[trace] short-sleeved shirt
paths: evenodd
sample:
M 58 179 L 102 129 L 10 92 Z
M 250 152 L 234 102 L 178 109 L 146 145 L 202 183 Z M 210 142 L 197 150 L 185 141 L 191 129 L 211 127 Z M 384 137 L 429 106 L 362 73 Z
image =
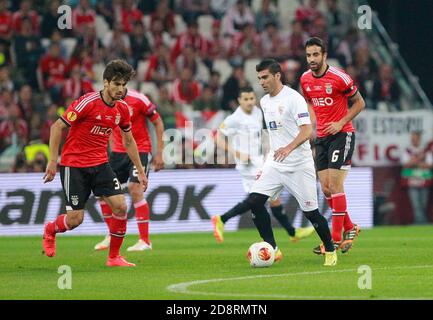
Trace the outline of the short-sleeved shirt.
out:
M 254 107 L 249 115 L 240 106 L 235 111 L 224 120 L 220 126 L 219 131 L 225 136 L 229 137 L 229 142 L 234 150 L 250 155 L 251 164 L 241 163 L 239 159 L 235 157 L 236 165 L 236 169 L 243 175 L 250 175 L 255 176 L 263 164 L 263 156 L 261 148 L 261 132 L 263 128 L 263 116 L 262 112 L 258 107 Z
M 330 66 L 329 65 L 324 74 L 319 77 L 315 77 L 310 69 L 301 76 L 301 86 L 305 99 L 311 103 L 315 112 L 317 121 L 317 136 L 322 137 L 330 135 L 324 131 L 328 123 L 332 122 L 336 122 L 342 119 L 348 112 L 348 98 L 352 97 L 356 94 L 358 90 L 350 76 L 340 69 Z M 341 132 L 353 132 L 355 131 L 351 121 L 348 121 L 343 127 Z
M 147 117 L 152 123 L 161 117 L 156 110 L 157 106 L 153 103 L 143 94 L 133 90 L 128 90 L 126 96 L 122 99 L 128 104 L 130 112 L 132 127 L 132 133 L 137 145 L 138 151 L 141 153 L 150 153 L 152 149 L 151 141 L 146 122 Z M 113 140 L 112 151 L 115 152 L 126 153 L 126 150 L 123 144 L 120 128 L 115 127 L 113 134 Z
M 114 128 L 118 126 L 125 132 L 131 130 L 131 122 L 129 110 L 127 103 L 121 100 L 115 101 L 113 106 L 106 104 L 102 98 L 101 92 L 93 92 L 84 95 L 73 102 L 64 113 L 61 119 L 70 129 L 62 150 L 60 165 L 74 167 L 93 167 L 108 162 L 107 147 L 109 138 Z
M 270 139 L 270 151 L 265 165 L 270 165 L 282 171 L 287 171 L 296 170 L 297 167 L 313 160 L 309 140 L 300 145 L 294 150 L 281 162 L 277 162 L 273 160 L 274 156 L 274 152 L 280 148 L 285 147 L 293 141 L 300 132 L 299 126 L 307 124 L 311 124 L 311 121 L 306 101 L 298 92 L 284 85 L 283 88 L 277 95 L 272 97 L 268 94 L 261 99 L 260 104 L 263 111 L 266 125 Z

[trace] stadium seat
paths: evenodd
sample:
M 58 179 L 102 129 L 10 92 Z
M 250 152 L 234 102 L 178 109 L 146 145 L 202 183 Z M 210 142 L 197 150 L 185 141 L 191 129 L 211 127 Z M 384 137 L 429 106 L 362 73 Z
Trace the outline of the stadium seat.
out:
M 69 59 L 71 57 L 72 53 L 73 52 L 75 48 L 77 43 L 77 39 L 75 38 L 65 38 L 64 37 L 63 42 L 66 48 L 67 52 L 67 59 Z
M 95 23 L 96 27 L 96 31 L 97 37 L 101 40 L 105 37 L 106 33 L 110 30 L 109 26 L 105 20 L 101 15 L 96 15 Z
M 186 31 L 187 27 L 181 15 L 175 14 L 174 19 L 175 17 L 176 33 L 178 34 L 182 33 Z
M 328 58 L 327 61 L 328 64 L 335 67 L 339 68 L 343 68 L 342 67 L 338 60 L 333 58 Z
M 256 66 L 256 65 L 260 63 L 261 60 L 259 59 L 253 58 L 255 59 L 247 59 L 244 66 L 245 76 L 248 82 L 253 86 L 258 83 L 257 77 Z
M 145 75 L 147 71 L 149 63 L 149 60 L 140 60 L 137 67 L 137 72 L 136 79 L 139 81 L 144 81 Z
M 223 59 L 216 59 L 214 60 L 213 69 L 219 72 L 221 76 L 220 80 L 220 84 L 221 82 L 223 84 L 231 74 L 232 72 L 232 68 L 228 61 Z
M 142 82 L 140 85 L 139 91 L 144 94 L 149 94 L 153 97 L 157 97 L 158 95 L 158 88 L 155 83 L 151 82 Z
M 150 30 L 151 18 L 152 17 L 148 14 L 149 15 L 143 15 L 143 17 L 142 21 L 145 27 L 145 30 Z
M 211 15 L 201 15 L 200 17 L 199 15 L 198 21 L 199 29 L 201 34 L 206 37 L 211 37 L 212 24 L 214 19 Z

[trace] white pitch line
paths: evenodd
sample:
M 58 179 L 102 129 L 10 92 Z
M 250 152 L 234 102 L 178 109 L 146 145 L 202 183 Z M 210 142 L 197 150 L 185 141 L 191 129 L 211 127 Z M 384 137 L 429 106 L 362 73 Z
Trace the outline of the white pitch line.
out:
M 313 275 L 331 273 L 353 272 L 357 272 L 357 269 L 344 269 L 340 270 L 317 271 L 307 272 L 289 273 L 268 275 L 258 275 L 238 277 L 209 279 L 192 281 L 169 285 L 166 289 L 170 292 L 177 293 L 186 294 L 222 296 L 225 297 L 251 297 L 289 299 L 318 299 L 322 298 L 329 299 L 363 299 L 370 298 L 367 296 L 349 296 L 351 297 L 343 296 L 305 296 L 295 295 L 273 294 L 258 294 L 250 293 L 246 294 L 240 293 L 231 293 L 211 292 L 195 291 L 189 290 L 190 286 L 217 282 L 232 281 L 238 281 L 251 279 L 264 278 L 281 277 L 294 276 Z M 389 270 L 412 269 L 420 269 L 433 268 L 433 265 L 422 265 L 418 266 L 386 267 L 372 268 L 372 271 L 379 270 Z M 406 299 L 410 300 L 419 299 L 425 300 L 426 299 L 432 299 L 432 297 L 418 297 L 414 298 L 408 297 L 381 297 L 378 299 Z

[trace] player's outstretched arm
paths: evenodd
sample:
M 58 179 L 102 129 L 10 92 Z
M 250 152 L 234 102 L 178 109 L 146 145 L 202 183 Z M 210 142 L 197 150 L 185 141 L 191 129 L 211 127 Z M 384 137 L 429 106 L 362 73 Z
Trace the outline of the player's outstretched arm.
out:
M 162 120 L 159 116 L 153 123 L 155 129 L 157 144 L 157 151 L 152 161 L 154 168 L 155 171 L 158 171 L 164 168 L 163 155 L 162 156 L 164 145 L 163 139 L 164 125 Z
M 305 141 L 309 140 L 313 130 L 311 124 L 304 124 L 300 126 L 299 127 L 299 133 L 291 143 L 284 147 L 280 148 L 274 152 L 274 160 L 278 162 L 280 162 L 284 160 L 288 155 L 300 145 L 304 143 Z
M 49 162 L 46 169 L 45 174 L 43 178 L 45 183 L 52 181 L 54 179 L 57 169 L 57 163 L 61 138 L 63 129 L 67 127 L 65 123 L 59 118 L 56 122 L 51 125 L 50 130 L 49 148 L 50 158 Z
M 131 132 L 132 131 L 125 132 L 121 130 L 123 144 L 126 150 L 128 155 L 133 163 L 137 169 L 138 175 L 138 179 L 143 186 L 145 191 L 147 188 L 147 184 L 148 182 L 140 159 L 138 149 L 135 141 Z

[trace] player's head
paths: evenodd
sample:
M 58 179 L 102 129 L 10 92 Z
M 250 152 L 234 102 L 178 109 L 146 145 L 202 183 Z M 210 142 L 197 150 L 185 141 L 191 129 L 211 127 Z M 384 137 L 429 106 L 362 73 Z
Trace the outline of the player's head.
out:
M 326 46 L 322 39 L 317 37 L 313 37 L 308 39 L 305 45 L 307 63 L 310 68 L 313 72 L 321 69 L 325 62 L 327 57 L 327 51 Z
M 238 102 L 242 110 L 247 113 L 251 113 L 256 104 L 256 96 L 254 91 L 252 87 L 248 86 L 246 86 L 239 89 Z
M 276 92 L 283 83 L 283 74 L 282 69 L 280 65 L 276 60 L 272 59 L 265 59 L 260 62 L 256 67 L 256 71 L 258 72 L 258 76 L 259 82 L 262 87 L 266 93 L 270 93 L 271 95 Z
M 113 100 L 117 100 L 121 99 L 124 95 L 126 90 L 126 86 L 135 73 L 131 65 L 130 65 L 124 60 L 117 59 L 109 62 L 106 67 L 103 73 L 104 89 Z

